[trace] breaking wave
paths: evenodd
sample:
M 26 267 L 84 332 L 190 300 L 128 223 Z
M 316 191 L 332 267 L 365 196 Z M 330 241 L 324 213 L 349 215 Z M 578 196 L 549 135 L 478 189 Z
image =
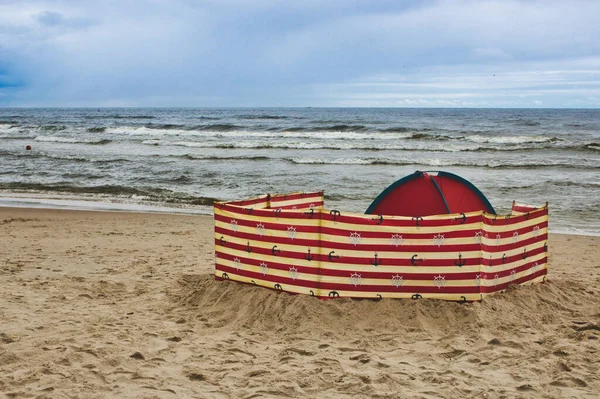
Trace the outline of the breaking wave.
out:
M 89 186 L 77 185 L 67 182 L 63 182 L 52 184 L 12 182 L 8 183 L 0 183 L 0 189 L 11 190 L 18 192 L 47 192 L 85 194 L 101 194 L 119 197 L 138 197 L 145 200 L 164 203 L 196 205 L 211 205 L 220 199 L 208 197 L 195 196 L 176 192 L 172 190 L 152 187 L 135 187 L 108 184 L 104 185 Z
M 81 139 L 69 137 L 45 136 L 37 136 L 34 141 L 45 142 L 65 143 L 74 144 L 102 145 L 108 144 L 112 142 L 112 140 L 106 139 Z
M 600 165 L 594 166 L 574 164 L 571 162 L 550 162 L 544 163 L 528 161 L 504 163 L 499 160 L 481 160 L 477 161 L 469 160 L 452 160 L 435 158 L 411 160 L 403 159 L 367 158 L 326 158 L 322 157 L 308 158 L 287 158 L 289 162 L 296 164 L 342 165 L 380 165 L 407 166 L 411 165 L 420 166 L 445 167 L 471 167 L 495 169 L 530 169 L 553 168 L 580 169 L 593 169 L 600 170 Z

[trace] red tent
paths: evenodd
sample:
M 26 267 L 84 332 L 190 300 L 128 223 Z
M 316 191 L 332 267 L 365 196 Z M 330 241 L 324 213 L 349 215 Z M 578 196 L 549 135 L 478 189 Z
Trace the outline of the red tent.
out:
M 367 209 L 366 214 L 405 216 L 415 217 L 441 214 L 462 213 L 482 210 L 489 213 L 496 213 L 489 201 L 473 184 L 457 175 L 446 172 L 424 172 L 419 171 L 405 177 L 392 184 L 379 195 Z

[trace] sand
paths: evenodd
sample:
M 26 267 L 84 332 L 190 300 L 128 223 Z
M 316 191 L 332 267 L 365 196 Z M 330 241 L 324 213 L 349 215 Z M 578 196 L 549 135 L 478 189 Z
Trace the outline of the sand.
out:
M 228 398 L 291 397 L 348 398 L 599 398 L 600 389 L 600 237 L 556 235 L 550 237 L 549 281 L 545 284 L 513 288 L 477 303 L 462 304 L 430 300 L 320 300 L 225 281 L 217 282 L 211 276 L 213 268 L 212 218 L 201 216 L 0 208 L 0 393 L 8 398 Z

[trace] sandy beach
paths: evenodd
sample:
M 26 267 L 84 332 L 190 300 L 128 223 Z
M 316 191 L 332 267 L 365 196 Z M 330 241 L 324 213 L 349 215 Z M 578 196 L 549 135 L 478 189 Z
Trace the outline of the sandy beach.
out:
M 0 393 L 6 398 L 226 398 L 293 397 L 350 398 L 598 398 L 600 391 L 600 237 L 550 235 L 549 280 L 541 285 L 515 287 L 479 302 L 464 304 L 431 300 L 320 300 L 214 279 L 213 217 L 185 215 L 0 208 Z

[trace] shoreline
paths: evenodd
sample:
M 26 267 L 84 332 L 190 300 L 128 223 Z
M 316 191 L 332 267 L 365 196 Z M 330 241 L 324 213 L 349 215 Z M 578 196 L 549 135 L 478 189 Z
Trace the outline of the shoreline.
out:
M 213 205 L 178 205 L 162 202 L 152 202 L 140 200 L 136 201 L 129 198 L 106 197 L 102 198 L 77 195 L 38 194 L 34 195 L 26 193 L 0 193 L 0 208 L 61 210 L 130 213 L 149 213 L 183 215 L 196 215 L 213 216 Z M 550 215 L 549 224 L 549 234 L 589 237 L 600 237 L 600 233 L 585 231 L 577 231 L 552 228 L 552 215 Z
M 41 194 L 34 195 L 22 193 L 0 193 L 0 208 L 37 209 L 48 209 L 114 212 L 182 214 L 201 215 L 212 215 L 212 205 L 183 205 L 177 206 L 165 202 L 133 201 L 129 198 L 107 197 L 100 198 L 91 196 L 71 195 L 66 194 L 62 195 L 50 194 L 45 195 Z

